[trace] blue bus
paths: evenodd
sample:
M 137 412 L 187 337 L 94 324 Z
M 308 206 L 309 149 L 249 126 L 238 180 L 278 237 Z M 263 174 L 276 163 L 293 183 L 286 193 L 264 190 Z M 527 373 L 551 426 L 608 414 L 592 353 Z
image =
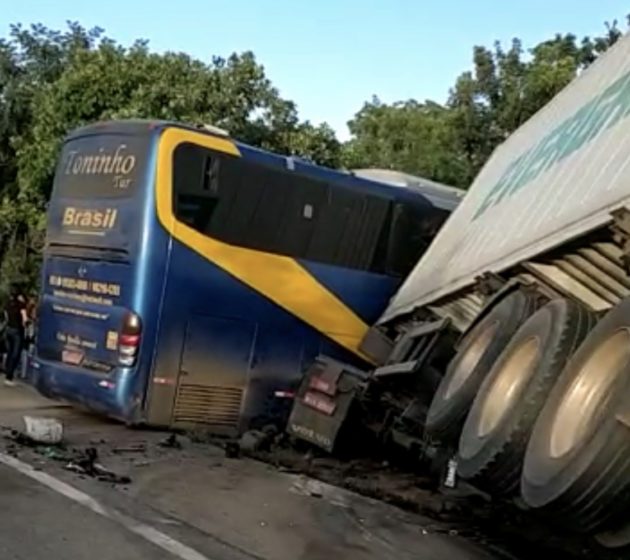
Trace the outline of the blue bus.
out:
M 166 122 L 133 120 L 98 123 L 75 130 L 65 140 L 55 173 L 44 252 L 38 334 L 30 369 L 31 382 L 44 395 L 73 403 L 128 423 L 179 428 L 202 426 L 217 433 L 232 433 L 273 421 L 283 410 L 278 395 L 290 394 L 315 356 L 322 353 L 361 365 L 370 359 L 359 350 L 360 340 L 459 200 L 455 195 L 436 205 L 418 188 L 401 188 L 274 154 L 235 141 L 218 129 Z

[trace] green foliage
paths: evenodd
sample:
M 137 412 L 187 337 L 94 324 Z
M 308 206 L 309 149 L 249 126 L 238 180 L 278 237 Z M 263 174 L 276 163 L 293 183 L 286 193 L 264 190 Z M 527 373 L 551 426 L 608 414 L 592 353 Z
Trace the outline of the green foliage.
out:
M 432 102 L 421 103 L 411 100 L 390 105 L 383 104 L 378 98 L 373 98 L 371 102 L 366 103 L 349 124 L 353 139 L 348 142 L 344 148 L 344 165 L 349 168 L 374 167 L 391 168 L 416 174 L 449 184 L 459 184 L 465 169 L 459 155 L 451 148 L 456 141 L 455 129 L 451 124 L 452 116 L 447 108 Z
M 16 279 L 30 286 L 37 282 L 39 257 L 45 234 L 45 206 L 51 191 L 54 169 L 63 137 L 74 127 L 99 120 L 122 118 L 156 118 L 217 125 L 230 131 L 235 138 L 268 149 L 297 156 L 328 166 L 392 168 L 466 188 L 497 145 L 621 36 L 616 22 L 608 25 L 603 36 L 578 40 L 573 34 L 557 35 L 526 52 L 516 38 L 506 51 L 499 43 L 491 49 L 478 46 L 473 49 L 473 70 L 458 77 L 445 104 L 408 100 L 386 105 L 374 96 L 349 122 L 352 139 L 342 146 L 329 126 L 300 121 L 294 102 L 281 98 L 251 51 L 203 61 L 178 52 L 154 53 L 141 39 L 127 48 L 104 36 L 102 28 L 87 29 L 70 21 L 65 31 L 52 30 L 40 25 L 11 27 L 8 39 L 0 39 L 0 297 Z
M 544 105 L 622 35 L 615 21 L 606 25 L 606 32 L 600 37 L 578 39 L 572 34 L 558 35 L 535 46 L 526 53 L 518 39 L 514 39 L 506 51 L 498 42 L 492 50 L 481 46 L 473 47 L 473 70 L 459 75 L 444 107 L 431 102 L 406 101 L 386 105 L 375 98 L 361 109 L 349 123 L 352 139 L 344 148 L 343 160 L 346 165 L 392 168 L 466 188 L 497 146 Z
M 314 126 L 308 122 L 300 122 L 294 102 L 282 99 L 251 52 L 233 54 L 226 58 L 214 57 L 208 64 L 182 53 L 153 54 L 145 41 L 138 41 L 127 48 L 105 37 L 101 29 L 86 30 L 76 23 L 69 23 L 66 31 L 58 32 L 37 24 L 28 28 L 12 25 L 9 39 L 0 43 L 0 295 L 15 278 L 30 284 L 37 278 L 38 257 L 43 240 L 45 204 L 50 195 L 56 159 L 64 136 L 75 127 L 99 120 L 123 118 L 154 118 L 196 123 L 210 123 L 229 130 L 235 138 L 279 152 L 288 153 L 331 166 L 339 166 L 341 147 L 328 125 Z

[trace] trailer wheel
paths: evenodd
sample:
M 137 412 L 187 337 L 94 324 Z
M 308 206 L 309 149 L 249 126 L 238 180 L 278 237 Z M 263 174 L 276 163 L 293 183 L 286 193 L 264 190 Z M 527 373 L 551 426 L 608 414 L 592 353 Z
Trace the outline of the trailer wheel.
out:
M 460 476 L 471 480 L 495 495 L 510 496 L 518 492 L 526 447 L 535 422 L 554 383 L 569 359 L 597 321 L 595 315 L 580 305 L 565 299 L 557 299 L 542 307 L 523 323 L 493 366 L 478 392 L 465 422 L 459 442 L 458 469 Z
M 462 425 L 479 387 L 495 361 L 517 329 L 535 311 L 536 305 L 535 295 L 521 291 L 516 291 L 497 304 L 468 334 L 463 341 L 460 349 L 449 365 L 445 374 L 440 383 L 429 408 L 425 427 L 427 435 L 444 443 L 456 440 L 459 435 Z
M 609 311 L 582 343 L 561 374 L 537 420 L 526 452 L 521 483 L 522 496 L 527 505 L 553 514 L 554 518 L 579 531 L 590 532 L 616 516 L 622 508 L 626 508 L 630 493 L 630 299 L 626 299 Z

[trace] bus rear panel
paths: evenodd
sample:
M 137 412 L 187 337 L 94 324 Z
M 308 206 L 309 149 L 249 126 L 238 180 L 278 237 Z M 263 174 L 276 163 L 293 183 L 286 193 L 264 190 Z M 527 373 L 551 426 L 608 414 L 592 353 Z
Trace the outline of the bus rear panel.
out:
M 139 284 L 149 217 L 146 206 L 149 193 L 146 184 L 151 181 L 150 156 L 151 137 L 149 128 L 139 126 L 121 130 L 101 127 L 73 134 L 64 145 L 57 167 L 48 217 L 48 224 L 42 274 L 42 292 L 35 360 L 33 366 L 33 381 L 44 394 L 62 397 L 119 418 L 129 417 L 133 403 L 143 388 L 138 386 L 139 377 L 133 374 L 138 364 L 143 325 L 139 314 Z

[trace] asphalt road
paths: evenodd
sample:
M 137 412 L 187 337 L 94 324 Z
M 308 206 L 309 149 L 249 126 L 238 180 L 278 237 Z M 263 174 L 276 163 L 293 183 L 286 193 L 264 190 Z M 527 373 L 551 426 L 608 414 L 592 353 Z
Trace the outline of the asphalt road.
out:
M 131 485 L 115 486 L 65 470 L 62 464 L 27 446 L 16 445 L 11 438 L 0 437 L 0 560 L 328 560 L 335 558 L 358 560 L 502 560 L 513 557 L 475 539 L 468 538 L 428 518 L 404 512 L 392 506 L 297 475 L 288 474 L 249 459 L 227 459 L 221 449 L 183 439 L 183 449 L 163 448 L 164 433 L 129 431 L 123 426 L 81 414 L 67 407 L 54 407 L 22 386 L 0 392 L 0 426 L 23 430 L 23 415 L 54 417 L 63 422 L 65 442 L 74 450 L 97 446 L 100 461 L 109 469 L 132 477 Z M 119 454 L 112 450 L 141 442 L 144 447 L 143 453 Z
M 99 515 L 13 470 L 0 464 L 0 559 L 8 560 L 173 560 L 173 556 L 131 532 L 123 526 Z

